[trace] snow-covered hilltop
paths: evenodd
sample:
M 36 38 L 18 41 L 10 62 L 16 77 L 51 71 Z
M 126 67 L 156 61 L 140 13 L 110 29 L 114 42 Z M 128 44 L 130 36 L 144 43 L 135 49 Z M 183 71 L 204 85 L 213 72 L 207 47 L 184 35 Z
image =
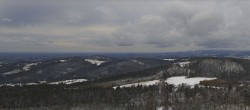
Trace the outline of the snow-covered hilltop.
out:
M 175 61 L 177 59 L 164 59 L 162 60 L 169 61 Z
M 191 63 L 192 62 L 187 61 L 185 62 L 178 62 L 178 63 L 181 67 L 185 67 L 187 65 Z
M 96 64 L 98 66 L 102 64 L 103 63 L 108 62 L 106 61 L 102 61 L 95 59 L 86 59 L 84 60 L 92 64 Z

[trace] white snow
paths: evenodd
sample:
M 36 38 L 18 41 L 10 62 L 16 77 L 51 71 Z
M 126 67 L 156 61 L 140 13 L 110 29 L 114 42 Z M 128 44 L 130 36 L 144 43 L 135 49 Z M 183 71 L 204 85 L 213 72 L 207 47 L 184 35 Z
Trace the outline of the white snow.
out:
M 188 62 L 178 62 L 178 64 L 182 67 L 183 67 L 189 64 L 191 62 L 186 61 Z
M 3 73 L 3 75 L 7 75 L 16 74 L 22 71 L 18 69 L 16 69 L 8 72 Z
M 65 63 L 63 62 L 67 62 L 67 60 L 60 60 L 60 62 Z
M 41 83 L 25 83 L 27 84 L 23 84 L 26 85 L 39 85 Z
M 38 62 L 36 63 L 34 63 L 26 64 L 23 68 L 24 71 L 29 71 L 31 67 L 37 65 L 39 63 L 40 63 L 42 62 Z
M 1 84 L 0 87 L 5 86 L 13 87 L 16 86 L 31 85 L 39 85 L 41 83 L 23 83 L 25 84 L 20 83 L 12 84 L 14 83 L 9 83 L 7 84 Z
M 164 59 L 162 60 L 169 61 L 175 61 L 177 59 Z
M 22 84 L 21 83 L 15 84 L 9 83 L 11 84 L 1 84 L 0 87 L 4 86 L 8 86 L 12 87 L 17 86 L 22 86 Z
M 86 59 L 84 60 L 92 64 L 96 64 L 97 66 L 102 65 L 100 64 L 107 62 L 105 61 L 100 61 L 96 59 Z
M 86 79 L 71 79 L 73 80 L 68 80 L 55 82 L 47 83 L 50 84 L 68 84 L 66 85 L 80 82 L 85 82 L 89 80 Z
M 188 78 L 185 76 L 177 76 L 168 78 L 167 79 L 165 82 L 169 83 L 167 84 L 172 84 L 176 86 L 183 84 L 190 85 L 192 87 L 195 85 L 200 83 L 200 81 L 209 80 L 214 80 L 218 78 L 214 78 L 200 77 L 196 77 Z
M 162 107 L 158 107 L 160 108 L 157 108 L 157 110 L 164 110 L 166 108 Z
M 45 83 L 48 81 L 39 81 L 39 83 L 14 83 L 16 84 L 10 83 L 4 84 L 0 84 L 0 87 L 5 86 L 12 86 L 10 87 L 18 86 L 29 85 L 33 85 L 48 84 L 54 84 L 52 85 L 61 84 L 68 84 L 66 85 L 80 82 L 84 82 L 89 80 L 85 79 L 72 79 L 72 80 L 58 81 L 59 82 Z
M 43 84 L 47 82 L 48 81 L 39 81 L 40 84 Z
M 137 60 L 131 60 L 132 62 L 137 63 L 141 65 L 144 65 L 144 63 Z
M 179 86 L 179 85 L 183 84 L 193 87 L 195 87 L 193 86 L 200 83 L 200 81 L 209 80 L 214 80 L 218 78 L 199 77 L 196 77 L 188 78 L 185 76 L 175 76 L 173 77 L 167 78 L 165 81 L 166 83 L 176 85 L 174 86 Z M 125 87 L 129 87 L 141 85 L 142 86 L 156 85 L 160 83 L 160 80 L 153 80 L 151 81 L 147 81 L 135 83 L 123 85 L 113 87 L 115 90 L 118 87 L 122 88 Z
M 146 86 L 155 85 L 159 83 L 161 81 L 159 80 L 155 80 L 151 81 L 148 81 L 136 83 L 129 84 L 118 86 L 121 88 L 126 87 L 139 86 L 137 85 Z M 118 87 L 116 86 L 112 88 L 116 89 Z

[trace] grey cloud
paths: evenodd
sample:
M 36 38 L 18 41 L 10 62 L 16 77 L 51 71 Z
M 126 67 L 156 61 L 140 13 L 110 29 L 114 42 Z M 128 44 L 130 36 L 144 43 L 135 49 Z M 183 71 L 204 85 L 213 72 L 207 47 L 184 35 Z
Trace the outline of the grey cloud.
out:
M 131 46 L 136 45 L 134 44 L 138 42 L 135 40 L 137 40 L 136 36 L 137 37 L 136 33 L 133 32 L 135 31 L 134 28 L 131 26 L 126 26 L 126 28 L 119 29 L 119 30 L 113 33 L 112 34 L 110 38 L 111 42 L 115 45 L 120 46 Z
M 101 12 L 101 16 L 104 20 L 111 21 L 119 18 L 119 17 L 116 12 L 112 9 L 107 7 L 98 7 L 94 9 L 100 12 Z
M 164 1 L 117 1 L 113 2 L 109 1 L 65 1 L 61 3 L 57 2 L 45 2 L 39 3 L 35 2 L 29 3 L 25 0 L 17 2 L 5 2 L 0 4 L 0 28 L 5 27 L 11 31 L 5 33 L 0 30 L 1 46 L 0 50 L 13 50 L 15 45 L 15 48 L 21 47 L 25 48 L 29 46 L 30 50 L 37 51 L 31 47 L 38 43 L 42 47 L 52 47 L 47 50 L 56 49 L 63 50 L 63 48 L 81 51 L 87 48 L 93 51 L 104 51 L 104 46 L 107 51 L 124 51 L 119 48 L 128 49 L 125 51 L 138 51 L 133 49 L 145 46 L 144 52 L 149 47 L 148 51 L 153 48 L 157 48 L 157 50 L 173 50 L 173 48 L 177 50 L 194 49 L 249 49 L 250 35 L 250 24 L 249 20 L 250 16 L 250 1 L 206 1 L 200 0 L 192 1 L 186 0 Z M 29 26 L 30 31 L 21 29 Z M 14 41 L 21 41 L 15 44 Z
M 242 41 L 241 45 L 234 44 L 235 39 L 242 39 L 242 33 L 247 34 L 243 36 L 249 36 L 250 34 L 244 30 L 249 30 L 249 25 L 245 20 L 250 16 L 245 16 L 242 21 L 235 21 L 232 19 L 229 21 L 227 21 L 229 16 L 224 14 L 229 12 L 231 16 L 235 16 L 235 19 L 239 19 L 238 16 L 246 10 L 239 8 L 242 5 L 236 5 L 234 11 L 236 13 L 230 13 L 230 10 L 224 10 L 231 7 L 235 3 L 213 2 L 199 2 L 179 1 L 175 2 L 169 1 L 171 2 L 166 3 L 166 7 L 162 13 L 157 15 L 143 15 L 139 20 L 135 20 L 132 24 L 133 27 L 127 27 L 123 30 L 127 30 L 126 28 L 133 28 L 132 34 L 137 35 L 137 43 L 148 44 L 153 44 L 158 47 L 174 47 L 190 45 L 191 46 L 203 48 L 233 48 L 241 46 L 249 41 Z M 215 43 L 214 45 L 211 45 L 211 41 Z M 234 34 L 229 31 L 236 32 Z M 240 26 L 236 24 L 242 24 Z M 240 31 L 239 28 L 243 28 Z M 229 29 L 229 24 L 231 25 Z M 234 24 L 230 23 L 234 22 Z
M 237 46 L 241 45 L 240 42 L 235 41 L 228 39 L 210 39 L 208 40 L 204 40 L 200 42 L 197 42 L 198 44 L 199 45 L 209 49 L 215 49 L 217 48 L 222 49 L 220 48 L 228 49 L 233 47 L 237 47 Z
M 224 22 L 224 18 L 220 14 L 209 12 L 203 12 L 205 13 L 201 13 L 194 15 L 196 16 L 193 16 L 189 23 L 187 27 L 187 31 L 190 36 L 197 36 L 202 37 L 210 35 L 212 32 L 220 30 L 222 27 L 223 29 Z
M 55 13 L 56 14 L 60 16 L 59 6 L 55 5 L 50 5 L 52 4 L 37 2 L 39 3 L 33 2 L 12 2 L 14 1 L 5 3 L 3 3 L 5 7 L 0 11 L 0 14 L 2 18 L 2 23 L 1 21 L 0 25 L 13 26 L 18 26 L 39 24 L 40 22 L 45 23 L 49 21 L 50 20 L 52 20 L 51 17 L 55 17 Z M 9 22 L 6 22 L 7 21 Z

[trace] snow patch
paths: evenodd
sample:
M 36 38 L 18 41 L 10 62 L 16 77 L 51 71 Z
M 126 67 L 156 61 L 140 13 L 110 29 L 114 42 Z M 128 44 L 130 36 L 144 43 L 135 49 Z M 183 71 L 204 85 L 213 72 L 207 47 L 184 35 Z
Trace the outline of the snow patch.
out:
M 151 81 L 148 81 L 136 83 L 128 84 L 119 86 L 121 88 L 126 87 L 139 86 L 137 85 L 146 86 L 155 85 L 159 83 L 161 81 L 159 80 L 155 80 Z M 113 87 L 115 90 L 118 86 L 114 86 L 116 87 Z
M 169 61 L 175 61 L 177 59 L 164 59 L 162 60 Z
M 137 63 L 141 65 L 144 65 L 144 63 L 137 60 L 131 60 L 132 62 Z
M 47 82 L 48 81 L 39 81 L 40 84 L 43 84 Z
M 60 60 L 60 62 L 65 63 L 63 62 L 67 62 L 67 60 Z
M 214 78 L 200 77 L 196 77 L 188 78 L 185 76 L 176 76 L 174 77 L 167 78 L 167 80 L 165 82 L 169 83 L 167 84 L 172 84 L 176 86 L 183 84 L 186 84 L 191 86 L 192 87 L 195 85 L 200 83 L 200 81 L 209 80 L 214 80 L 218 78 Z
M 1 84 L 0 87 L 5 86 L 13 87 L 16 86 L 22 86 L 22 84 L 20 83 L 15 84 L 9 83 L 11 84 Z
M 7 75 L 16 74 L 22 71 L 18 69 L 16 69 L 8 72 L 3 73 L 3 75 Z
M 161 107 L 157 108 L 157 110 L 165 110 L 165 108 L 164 107 Z
M 28 71 L 32 68 L 31 67 L 36 65 L 42 62 L 36 62 L 38 63 L 34 63 L 26 64 L 23 68 L 24 71 Z
M 85 79 L 71 79 L 73 80 L 68 80 L 55 82 L 47 83 L 50 84 L 66 84 L 67 85 L 81 82 L 85 82 L 89 80 Z
M 47 83 L 47 81 L 39 81 L 39 83 L 13 83 L 15 84 L 11 83 L 5 84 L 0 84 L 0 87 L 4 86 L 8 86 L 12 87 L 17 86 L 32 85 L 48 84 L 56 85 L 57 84 L 66 84 L 67 85 L 76 83 L 81 82 L 85 82 L 89 80 L 86 79 L 74 79 L 70 80 L 60 81 L 57 82 Z
M 100 61 L 96 59 L 86 59 L 84 60 L 92 64 L 96 64 L 98 66 L 102 64 L 103 63 L 108 62 L 106 61 Z
M 23 83 L 18 83 L 12 84 L 14 83 L 9 83 L 7 84 L 1 84 L 0 87 L 5 86 L 13 87 L 16 86 L 21 86 L 19 87 L 26 85 L 39 85 L 41 83 L 27 83 L 21 84 Z
M 189 61 L 185 62 L 178 62 L 178 64 L 182 67 L 183 67 L 191 63 L 192 62 L 187 62 Z
M 27 84 L 23 84 L 26 85 L 39 85 L 41 83 L 25 83 Z

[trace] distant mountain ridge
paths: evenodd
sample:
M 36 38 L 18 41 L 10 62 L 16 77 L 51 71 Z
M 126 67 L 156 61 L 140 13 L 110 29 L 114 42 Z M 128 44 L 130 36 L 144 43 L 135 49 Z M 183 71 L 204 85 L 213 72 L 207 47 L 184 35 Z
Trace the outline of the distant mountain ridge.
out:
M 189 51 L 173 52 L 169 52 L 149 53 L 103 53 L 64 53 L 60 52 L 50 53 L 43 53 L 15 52 L 0 52 L 0 61 L 24 61 L 22 60 L 28 61 L 32 61 L 37 60 L 35 61 L 54 59 L 59 58 L 72 57 L 79 56 L 83 57 L 96 56 L 94 55 L 102 56 L 106 56 L 112 58 L 119 59 L 138 58 L 160 58 L 158 59 L 167 58 L 174 58 L 179 57 L 177 58 L 190 57 L 233 57 L 248 58 L 250 55 L 250 51 L 245 51 L 227 50 L 197 50 L 193 51 Z

